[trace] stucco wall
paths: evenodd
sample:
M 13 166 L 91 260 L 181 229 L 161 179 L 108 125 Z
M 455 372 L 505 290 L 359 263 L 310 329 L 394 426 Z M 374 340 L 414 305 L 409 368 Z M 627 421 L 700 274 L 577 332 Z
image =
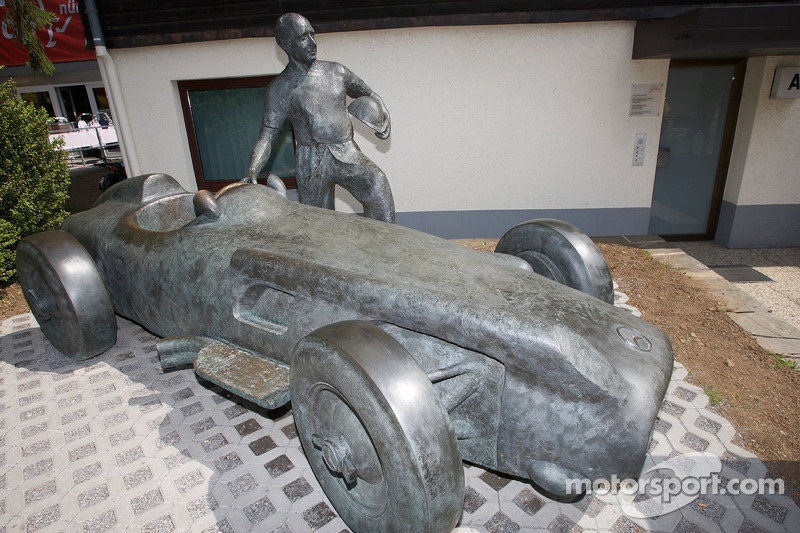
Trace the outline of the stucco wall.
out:
M 776 67 L 800 65 L 800 56 L 754 57 L 749 60 L 741 111 L 725 195 L 725 200 L 735 204 L 752 205 L 779 204 L 800 204 L 800 152 L 797 148 L 800 137 L 800 99 L 770 99 L 770 92 Z
M 661 117 L 629 118 L 631 83 L 667 83 L 668 60 L 631 61 L 634 22 L 603 23 L 429 28 L 326 34 L 318 35 L 319 59 L 336 60 L 351 69 L 385 99 L 393 118 L 392 137 L 380 142 L 365 128 L 357 128 L 356 139 L 362 150 L 388 174 L 398 213 L 430 214 L 483 213 L 486 219 L 499 212 L 570 212 L 582 214 L 590 233 L 609 233 L 608 220 L 596 224 L 591 220 L 610 217 L 620 224 L 618 233 L 645 233 L 651 197 Z M 113 50 L 142 172 L 168 172 L 191 190 L 195 185 L 175 80 L 279 73 L 286 59 L 272 39 L 245 39 L 196 44 Z M 631 166 L 635 133 L 648 133 L 648 142 L 644 167 Z M 638 218 L 625 216 L 630 209 L 639 214 Z
M 717 240 L 730 247 L 800 246 L 800 152 L 796 149 L 800 134 L 800 99 L 770 99 L 770 92 L 776 67 L 800 65 L 800 56 L 780 56 L 776 57 L 757 57 L 749 59 L 729 171 Z

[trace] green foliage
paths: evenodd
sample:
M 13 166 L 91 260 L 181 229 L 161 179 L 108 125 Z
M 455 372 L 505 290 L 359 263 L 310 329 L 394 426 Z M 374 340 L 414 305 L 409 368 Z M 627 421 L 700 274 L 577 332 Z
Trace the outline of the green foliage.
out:
M 779 367 L 785 366 L 795 370 L 799 368 L 797 363 L 795 360 L 788 358 L 783 354 L 774 353 L 776 366 Z
M 47 112 L 21 100 L 17 94 L 13 80 L 0 85 L 0 281 L 6 281 L 16 273 L 14 265 L 16 245 L 21 238 L 33 233 L 58 228 L 67 213 L 64 206 L 68 196 L 69 176 L 65 153 L 58 142 L 51 144 L 48 137 L 47 123 L 49 119 Z
M 35 32 L 50 25 L 57 19 L 54 14 L 39 8 L 37 4 L 30 0 L 5 0 L 6 14 L 4 21 L 7 21 L 14 32 L 14 40 L 23 47 L 28 50 L 29 56 L 26 64 L 35 72 L 50 75 L 54 74 L 54 66 L 45 53 L 44 46 Z
M 709 398 L 709 402 L 712 407 L 715 407 L 722 403 L 723 399 L 722 395 L 718 392 L 714 390 L 713 386 L 707 385 L 709 386 L 704 386 L 704 391 Z

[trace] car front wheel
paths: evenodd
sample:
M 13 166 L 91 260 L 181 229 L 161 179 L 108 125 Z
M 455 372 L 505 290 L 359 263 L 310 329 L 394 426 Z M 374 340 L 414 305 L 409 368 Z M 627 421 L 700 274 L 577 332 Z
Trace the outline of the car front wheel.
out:
M 116 320 L 113 303 L 95 263 L 80 243 L 67 232 L 58 230 L 34 234 L 24 238 L 18 246 L 16 260 L 19 282 L 26 300 L 42 331 L 55 348 L 71 358 L 82 360 L 101 354 L 112 347 L 116 341 Z
M 291 394 L 293 411 L 300 439 L 313 471 L 337 512 L 353 531 L 449 531 L 456 525 L 463 508 L 464 486 L 463 467 L 452 424 L 433 386 L 417 363 L 399 343 L 374 324 L 351 320 L 326 326 L 301 339 L 295 350 L 291 367 Z

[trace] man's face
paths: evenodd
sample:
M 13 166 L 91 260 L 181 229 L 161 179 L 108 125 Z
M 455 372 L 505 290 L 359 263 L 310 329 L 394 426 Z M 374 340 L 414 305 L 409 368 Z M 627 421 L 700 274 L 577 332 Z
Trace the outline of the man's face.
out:
M 289 54 L 296 60 L 302 64 L 310 64 L 316 59 L 317 47 L 314 37 L 315 33 L 308 20 L 298 20 L 294 25 L 294 31 L 291 40 Z

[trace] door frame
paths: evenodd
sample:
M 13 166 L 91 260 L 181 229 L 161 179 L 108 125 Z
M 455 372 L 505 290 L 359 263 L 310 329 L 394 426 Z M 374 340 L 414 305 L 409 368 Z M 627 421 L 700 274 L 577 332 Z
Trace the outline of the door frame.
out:
M 732 59 L 672 59 L 668 68 L 695 67 L 727 65 L 735 65 L 734 81 L 732 85 L 724 127 L 711 202 L 706 230 L 705 234 L 684 234 L 660 235 L 665 241 L 714 240 L 717 231 L 730 162 L 738 117 L 741 101 L 747 62 L 747 58 L 736 58 Z

